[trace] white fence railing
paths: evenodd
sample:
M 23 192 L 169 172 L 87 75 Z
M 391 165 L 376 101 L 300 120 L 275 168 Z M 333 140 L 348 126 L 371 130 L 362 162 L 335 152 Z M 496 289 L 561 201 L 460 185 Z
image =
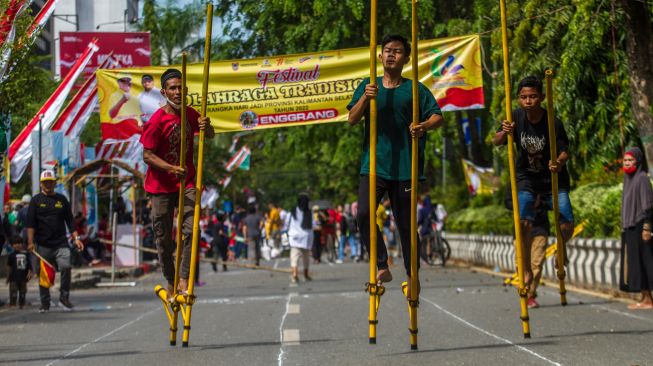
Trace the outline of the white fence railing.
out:
M 614 239 L 573 239 L 567 245 L 567 251 L 569 258 L 569 264 L 567 268 L 567 281 L 572 284 L 587 287 L 610 289 L 618 289 L 619 285 L 620 257 L 620 240 Z M 447 233 L 446 237 L 452 249 L 451 257 L 482 266 L 497 267 L 504 271 L 515 271 L 513 238 L 509 236 L 469 235 Z M 556 281 L 553 257 L 545 261 L 543 277 Z M 549 244 L 555 243 L 555 238 L 549 238 Z

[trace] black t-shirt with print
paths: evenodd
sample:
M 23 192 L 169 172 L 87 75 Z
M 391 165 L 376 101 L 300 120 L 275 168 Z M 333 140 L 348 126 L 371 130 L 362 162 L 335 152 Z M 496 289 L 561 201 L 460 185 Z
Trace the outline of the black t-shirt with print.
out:
M 31 269 L 30 258 L 30 253 L 23 251 L 18 252 L 14 252 L 8 256 L 8 267 L 10 267 L 10 272 L 8 276 L 9 282 L 26 282 L 28 273 Z
M 547 113 L 545 109 L 539 122 L 534 124 L 528 121 L 526 111 L 520 108 L 513 112 L 513 121 L 515 125 L 513 132 L 514 139 L 518 152 L 516 164 L 518 190 L 536 192 L 551 192 L 551 173 L 548 167 L 548 163 L 550 159 L 550 150 L 547 120 Z M 568 153 L 569 140 L 561 121 L 555 118 L 555 123 L 557 155 L 564 151 Z M 570 190 L 570 179 L 565 165 L 558 175 L 558 190 Z M 501 131 L 501 125 L 496 131 Z
M 36 245 L 52 248 L 56 248 L 62 246 L 67 245 L 66 226 L 70 232 L 74 231 L 71 207 L 66 197 L 58 193 L 48 196 L 40 192 L 32 198 L 29 204 L 26 227 L 35 229 L 34 239 Z

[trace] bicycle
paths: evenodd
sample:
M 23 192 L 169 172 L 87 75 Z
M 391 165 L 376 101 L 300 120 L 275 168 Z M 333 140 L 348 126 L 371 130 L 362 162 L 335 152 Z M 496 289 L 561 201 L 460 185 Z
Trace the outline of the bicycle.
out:
M 430 249 L 429 258 L 432 262 L 435 255 L 437 255 L 440 259 L 444 268 L 451 255 L 451 249 L 450 245 L 443 235 L 444 231 L 436 231 L 434 240 L 429 240 L 430 245 L 431 245 Z

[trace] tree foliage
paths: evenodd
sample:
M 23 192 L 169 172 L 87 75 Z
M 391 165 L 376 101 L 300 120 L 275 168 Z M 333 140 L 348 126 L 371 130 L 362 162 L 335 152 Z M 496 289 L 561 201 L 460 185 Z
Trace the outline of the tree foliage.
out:
M 182 52 L 189 51 L 189 61 L 196 61 L 200 59 L 199 49 L 197 46 L 200 41 L 199 33 L 205 18 L 205 1 L 195 0 L 183 6 L 179 6 L 175 0 L 167 0 L 164 6 L 156 4 L 152 0 L 148 0 L 144 3 L 143 14 L 143 20 L 139 27 L 140 31 L 149 31 L 151 35 L 151 45 L 153 50 L 152 61 L 154 65 L 164 64 L 171 65 L 179 62 Z
M 618 5 L 612 10 L 612 0 L 508 0 L 510 62 L 513 93 L 520 79 L 531 74 L 543 78 L 546 68 L 554 71 L 554 99 L 556 113 L 563 121 L 571 141 L 572 157 L 569 164 L 574 186 L 600 175 L 603 181 L 618 181 L 618 175 L 611 172 L 621 153 L 621 146 L 640 143 L 631 112 L 628 85 L 628 67 L 623 49 L 626 35 L 622 9 Z M 419 2 L 421 39 L 479 33 L 482 38 L 486 110 L 445 114 L 448 125 L 438 132 L 430 133 L 427 165 L 428 189 L 457 208 L 470 204 L 465 196 L 459 159 L 464 156 L 482 164 L 493 164 L 502 172 L 505 164 L 505 151 L 491 148 L 489 140 L 504 113 L 503 62 L 500 29 L 499 2 L 494 0 L 467 0 L 461 1 L 428 0 Z M 369 2 L 348 0 L 341 1 L 275 0 L 262 2 L 254 0 L 222 1 L 215 10 L 222 22 L 224 36 L 214 58 L 241 58 L 366 46 L 369 42 Z M 290 193 L 308 189 L 316 196 L 342 201 L 355 198 L 362 137 L 361 128 L 333 124 L 262 131 L 244 139 L 253 149 L 253 170 L 249 173 L 237 173 L 236 184 L 263 188 L 270 198 L 278 201 Z M 410 37 L 410 1 L 388 0 L 379 3 L 378 34 L 401 33 Z M 469 155 L 461 137 L 460 117 L 482 117 L 482 131 L 477 131 L 482 142 Z M 444 134 L 447 142 L 447 189 L 441 189 L 441 154 Z M 440 192 L 459 192 L 455 196 Z

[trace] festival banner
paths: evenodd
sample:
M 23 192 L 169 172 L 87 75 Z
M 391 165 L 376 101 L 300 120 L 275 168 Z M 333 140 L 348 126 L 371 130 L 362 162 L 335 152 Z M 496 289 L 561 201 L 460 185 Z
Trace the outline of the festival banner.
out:
M 465 173 L 465 179 L 469 192 L 472 197 L 478 195 L 490 195 L 498 191 L 500 184 L 500 178 L 495 175 L 493 169 L 480 167 L 465 159 L 461 159 L 464 175 Z
M 354 48 L 348 49 L 282 56 L 273 56 L 243 60 L 212 62 L 207 105 L 207 112 L 217 133 L 346 121 L 348 113 L 346 108 L 356 88 L 369 73 L 369 48 Z M 484 108 L 480 40 L 478 34 L 441 39 L 420 41 L 417 53 L 419 57 L 419 79 L 432 92 L 443 111 L 449 111 Z M 103 138 L 123 139 L 140 131 L 142 124 L 140 103 L 145 101 L 143 87 L 134 81 L 141 80 L 142 75 L 149 74 L 154 77 L 156 88 L 160 88 L 160 75 L 170 66 L 160 67 L 136 68 L 116 70 L 98 70 L 97 75 Z M 201 104 L 202 64 L 188 65 L 187 81 L 189 90 L 188 103 L 199 110 Z M 410 77 L 411 68 L 410 62 L 404 68 L 404 77 Z M 379 63 L 378 75 L 383 75 L 383 66 Z

